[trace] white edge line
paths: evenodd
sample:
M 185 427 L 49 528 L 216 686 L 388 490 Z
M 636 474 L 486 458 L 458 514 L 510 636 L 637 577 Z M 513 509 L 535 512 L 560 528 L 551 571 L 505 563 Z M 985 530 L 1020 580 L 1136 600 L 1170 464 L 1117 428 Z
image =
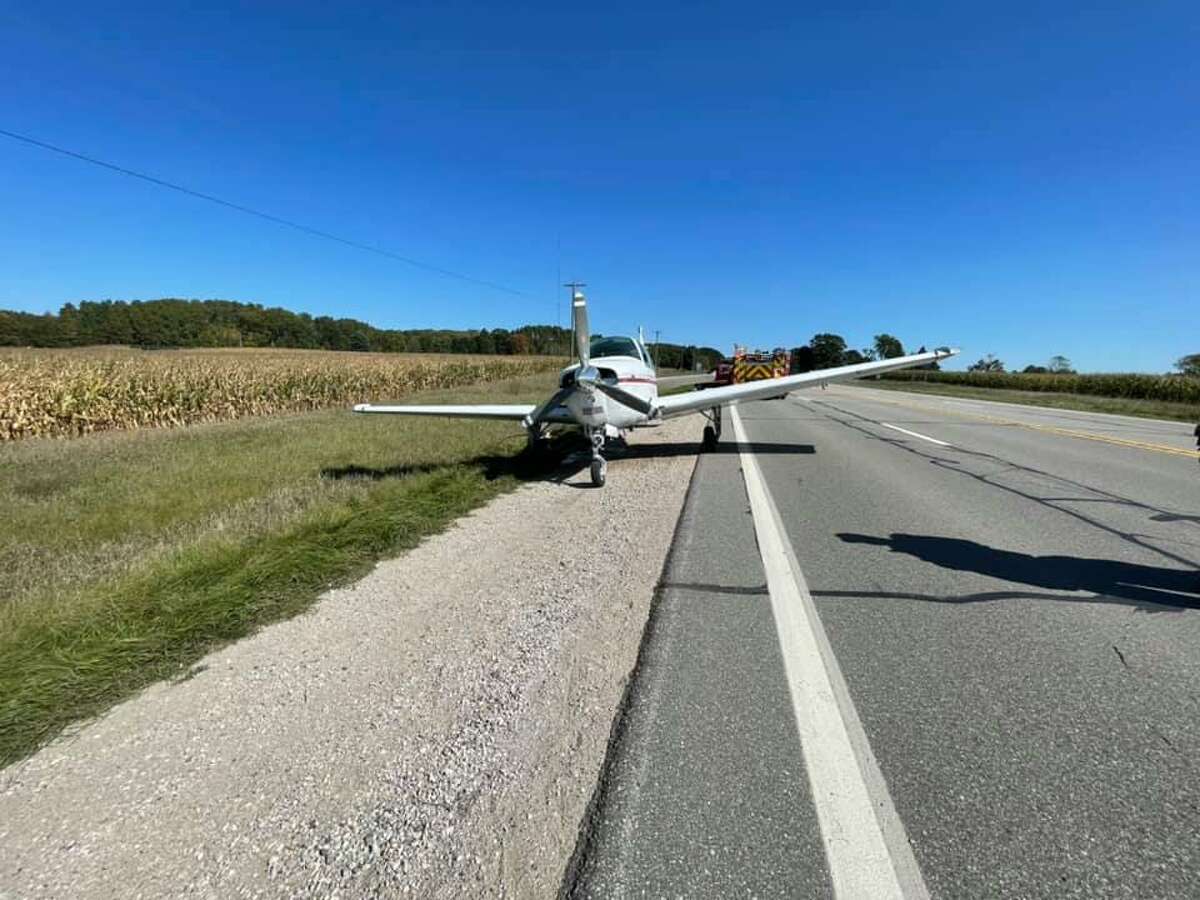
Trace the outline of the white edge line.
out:
M 836 898 L 928 900 L 929 894 L 877 762 L 867 740 L 784 527 L 752 453 L 742 452 L 740 458 L 774 615 L 808 777 Z M 730 409 L 730 417 L 738 444 L 748 444 L 737 409 Z
M 936 445 L 946 447 L 951 445 L 947 442 L 936 439 L 929 436 L 905 429 L 895 425 L 884 422 L 879 422 L 882 426 L 905 434 L 917 438 L 927 441 Z

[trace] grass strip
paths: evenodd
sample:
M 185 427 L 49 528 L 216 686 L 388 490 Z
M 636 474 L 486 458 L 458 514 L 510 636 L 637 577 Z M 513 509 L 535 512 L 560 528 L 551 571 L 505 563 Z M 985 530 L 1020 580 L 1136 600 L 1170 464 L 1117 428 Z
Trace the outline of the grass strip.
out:
M 970 386 L 944 383 L 909 381 L 892 381 L 881 379 L 847 382 L 851 385 L 918 394 L 927 394 L 1087 412 L 1097 412 L 1145 418 L 1181 421 L 1195 423 L 1200 421 L 1200 405 L 1186 403 L 1080 394 L 1056 393 Z
M 88 602 L 62 605 L 49 612 L 49 619 L 27 620 L 0 638 L 0 766 L 24 758 L 75 721 L 95 715 L 147 685 L 178 674 L 213 649 L 307 608 L 329 587 L 355 580 L 379 559 L 414 546 L 470 510 L 520 483 L 514 467 L 498 472 L 493 461 L 452 464 L 401 477 L 378 479 L 367 491 L 315 509 L 281 529 L 238 543 L 213 539 L 189 547 L 145 571 L 94 588 Z

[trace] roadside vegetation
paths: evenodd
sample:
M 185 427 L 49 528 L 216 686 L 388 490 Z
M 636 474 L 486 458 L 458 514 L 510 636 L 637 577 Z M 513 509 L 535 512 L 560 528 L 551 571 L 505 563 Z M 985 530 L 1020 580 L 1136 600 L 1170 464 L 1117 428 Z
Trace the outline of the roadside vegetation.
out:
M 1163 376 L 1131 373 L 1097 374 L 1058 373 L 1048 372 L 1036 373 L 993 371 L 971 371 L 961 372 L 913 370 L 885 374 L 880 380 L 941 385 L 957 385 L 990 390 L 1006 390 L 1034 393 L 1070 394 L 1133 400 L 1143 400 L 1200 406 L 1200 378 L 1183 375 L 1169 375 Z
M 877 379 L 865 379 L 850 384 L 889 390 L 939 395 L 988 401 L 1013 403 L 1051 408 L 1125 415 L 1149 418 L 1175 420 L 1194 423 L 1200 422 L 1200 402 L 1194 403 L 1123 397 L 1110 397 L 1093 395 L 980 386 L 952 381 L 881 377 Z
M 352 581 L 379 560 L 414 545 L 481 503 L 517 485 L 531 463 L 522 452 L 525 437 L 509 423 L 355 416 L 345 408 L 196 425 L 188 428 L 120 430 L 69 440 L 34 438 L 0 445 L 0 563 L 6 576 L 0 583 L 0 765 L 19 759 L 75 721 L 94 715 L 153 681 L 180 675 L 212 648 L 305 609 L 329 586 Z M 554 377 L 547 372 L 485 385 L 420 394 L 428 402 L 535 402 L 551 391 Z
M 563 363 L 562 358 L 526 356 L 431 356 L 290 350 L 201 350 L 149 352 L 117 347 L 78 350 L 0 350 L 0 441 L 37 437 L 67 437 L 115 429 L 175 426 L 271 414 L 308 411 L 366 401 L 395 400 L 419 390 L 454 387 L 557 370 Z

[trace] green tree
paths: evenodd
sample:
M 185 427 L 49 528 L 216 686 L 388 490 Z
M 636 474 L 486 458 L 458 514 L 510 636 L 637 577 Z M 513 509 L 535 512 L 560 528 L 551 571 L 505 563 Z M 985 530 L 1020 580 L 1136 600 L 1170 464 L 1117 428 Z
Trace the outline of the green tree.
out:
M 812 349 L 808 344 L 791 349 L 791 374 L 798 374 L 812 371 L 814 367 L 814 358 Z
M 1048 369 L 1050 373 L 1059 374 L 1074 374 L 1074 370 L 1069 359 L 1061 355 L 1055 355 L 1049 360 Z
M 1181 357 L 1175 364 L 1175 366 L 1183 375 L 1200 376 L 1200 353 L 1195 353 Z
M 997 372 L 1001 373 L 1005 371 L 1004 363 L 992 354 L 987 354 L 985 357 L 972 364 L 968 367 L 968 371 L 977 372 Z
M 813 369 L 821 369 L 835 367 L 843 364 L 843 358 L 847 348 L 846 341 L 840 335 L 829 333 L 815 334 L 810 342 L 810 346 L 813 354 Z
M 887 359 L 896 358 L 904 356 L 904 349 L 900 340 L 891 335 L 885 333 L 874 336 L 874 346 L 876 358 L 881 359 Z

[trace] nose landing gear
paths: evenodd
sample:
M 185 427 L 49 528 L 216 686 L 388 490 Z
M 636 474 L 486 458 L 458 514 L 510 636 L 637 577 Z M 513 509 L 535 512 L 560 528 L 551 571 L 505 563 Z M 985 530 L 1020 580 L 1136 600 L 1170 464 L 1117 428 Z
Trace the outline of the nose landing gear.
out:
M 605 431 L 603 427 L 596 428 L 588 426 L 585 430 L 592 445 L 592 460 L 590 466 L 590 474 L 593 487 L 604 487 L 606 475 L 606 461 L 601 454 L 605 441 Z

